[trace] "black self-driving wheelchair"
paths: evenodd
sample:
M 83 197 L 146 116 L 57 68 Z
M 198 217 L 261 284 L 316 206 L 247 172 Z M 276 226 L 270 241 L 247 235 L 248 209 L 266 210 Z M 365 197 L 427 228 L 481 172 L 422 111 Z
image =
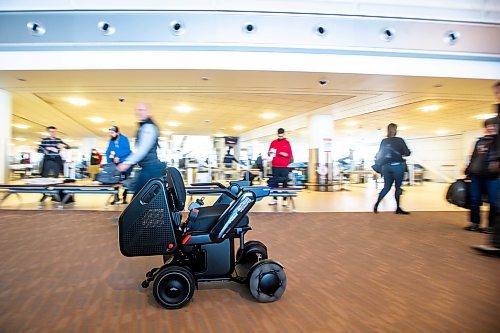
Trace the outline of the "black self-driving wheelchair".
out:
M 168 309 L 181 308 L 190 301 L 199 282 L 218 281 L 234 281 L 247 284 L 253 297 L 260 302 L 271 302 L 279 299 L 285 291 L 287 282 L 283 266 L 279 263 L 269 259 L 266 246 L 258 241 L 243 241 L 247 231 L 251 230 L 247 214 L 255 202 L 270 194 L 270 189 L 262 187 L 257 188 L 245 187 L 234 184 L 229 188 L 217 183 L 192 184 L 198 187 L 189 192 L 194 195 L 209 194 L 216 194 L 220 196 L 211 207 L 198 204 L 191 205 L 187 219 L 183 222 L 181 216 L 186 200 L 186 189 L 179 171 L 174 168 L 167 168 L 167 176 L 150 180 L 137 194 L 119 218 L 119 241 L 121 253 L 126 256 L 141 256 L 162 255 L 164 264 L 158 268 L 154 268 L 146 274 L 146 279 L 142 283 L 142 287 L 147 288 L 153 281 L 153 295 L 159 304 Z M 235 252 L 235 239 L 239 239 L 239 249 Z

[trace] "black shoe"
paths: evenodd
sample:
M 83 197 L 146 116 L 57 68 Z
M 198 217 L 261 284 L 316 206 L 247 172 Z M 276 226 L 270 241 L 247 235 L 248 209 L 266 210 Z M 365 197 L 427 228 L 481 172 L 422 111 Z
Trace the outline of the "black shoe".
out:
M 500 257 L 500 248 L 491 246 L 489 245 L 476 245 L 472 246 L 473 249 L 478 251 L 485 255 L 498 256 Z
M 405 211 L 400 208 L 397 208 L 396 212 L 395 210 L 395 214 L 408 215 L 411 213 L 406 211 Z
M 373 211 L 374 213 L 378 213 L 378 204 L 377 202 L 374 206 Z
M 122 204 L 127 204 L 129 203 L 125 200 L 123 200 Z
M 479 225 L 475 223 L 471 223 L 471 224 L 465 227 L 464 226 L 464 230 L 469 231 L 480 231 Z
M 479 231 L 482 233 L 489 234 L 493 234 L 493 228 L 491 227 L 487 227 L 483 228 L 479 228 Z

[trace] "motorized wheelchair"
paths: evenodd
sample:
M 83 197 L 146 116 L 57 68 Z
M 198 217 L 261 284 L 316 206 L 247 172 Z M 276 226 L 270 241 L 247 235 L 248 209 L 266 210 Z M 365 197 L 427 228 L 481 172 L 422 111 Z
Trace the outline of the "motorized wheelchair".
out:
M 280 298 L 286 289 L 287 281 L 283 266 L 278 262 L 268 259 L 267 247 L 259 241 L 243 241 L 247 231 L 251 230 L 247 214 L 255 202 L 270 194 L 269 188 L 246 188 L 235 185 L 229 189 L 218 183 L 192 184 L 201 185 L 190 194 L 216 194 L 220 195 L 217 201 L 211 206 L 192 205 L 186 220 L 181 222 L 181 213 L 184 209 L 186 200 L 186 191 L 182 177 L 176 168 L 167 168 L 167 176 L 150 180 L 137 194 L 119 218 L 119 241 L 121 253 L 126 256 L 140 256 L 163 255 L 164 266 L 153 269 L 146 274 L 146 279 L 141 285 L 146 289 L 153 280 L 153 295 L 159 304 L 168 309 L 181 308 L 189 302 L 199 282 L 218 281 L 234 281 L 247 284 L 253 297 L 260 302 L 271 302 Z M 239 249 L 235 252 L 235 239 L 239 239 Z

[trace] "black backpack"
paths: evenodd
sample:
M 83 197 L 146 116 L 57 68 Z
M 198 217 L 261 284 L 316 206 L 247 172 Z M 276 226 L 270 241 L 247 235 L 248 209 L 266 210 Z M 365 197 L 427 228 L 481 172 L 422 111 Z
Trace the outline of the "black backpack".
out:
M 112 163 L 108 164 L 106 164 L 102 166 L 102 171 L 96 175 L 95 179 L 102 184 L 108 185 L 109 184 L 116 184 L 120 183 L 121 177 L 120 178 L 121 173 L 117 170 L 116 169 L 116 165 Z

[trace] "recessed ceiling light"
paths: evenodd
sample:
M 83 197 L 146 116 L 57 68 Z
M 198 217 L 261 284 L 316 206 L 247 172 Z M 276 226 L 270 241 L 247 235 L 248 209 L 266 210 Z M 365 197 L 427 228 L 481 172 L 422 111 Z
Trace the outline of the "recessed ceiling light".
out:
M 192 111 L 194 109 L 190 106 L 186 105 L 180 105 L 176 107 L 175 106 L 175 110 L 182 113 L 188 113 Z
M 430 112 L 439 110 L 442 107 L 439 105 L 431 105 L 427 106 L 421 107 L 418 109 L 423 112 Z
M 358 124 L 358 122 L 356 121 L 349 121 L 345 123 L 344 124 L 344 125 L 352 127 L 353 126 L 359 125 Z
M 222 133 L 215 133 L 214 136 L 217 137 L 223 137 L 226 135 Z
M 411 128 L 410 126 L 398 126 L 398 127 L 397 129 L 401 131 L 407 130 Z
M 101 128 L 99 129 L 103 132 L 107 132 L 105 133 L 109 132 L 109 128 Z
M 278 114 L 272 113 L 264 113 L 260 115 L 262 116 L 261 117 L 265 119 L 272 119 L 278 116 L 276 115 Z
M 73 97 L 70 97 L 66 98 L 66 101 L 74 105 L 81 106 L 85 106 L 90 103 L 89 102 L 88 100 L 81 98 Z
M 88 120 L 92 121 L 90 122 L 98 123 L 102 123 L 106 120 L 105 119 L 98 117 L 89 117 Z
M 14 138 L 14 140 L 19 141 L 26 141 L 26 138 L 25 138 L 18 137 Z
M 493 118 L 498 114 L 492 113 L 489 113 L 485 114 L 479 114 L 472 117 L 480 120 L 484 120 L 492 118 Z
M 238 125 L 236 126 L 234 126 L 233 129 L 239 131 L 244 129 L 246 127 Z
M 47 132 L 37 132 L 37 134 L 39 134 L 43 136 L 47 136 L 50 134 Z
M 24 124 L 13 124 L 13 127 L 15 127 L 19 129 L 26 129 L 31 127 L 31 126 Z
M 445 135 L 449 133 L 449 130 L 443 129 L 439 129 L 441 130 L 437 130 L 436 129 L 435 134 L 440 135 Z
M 166 135 L 172 135 L 174 132 L 173 131 L 165 130 L 160 132 L 163 134 Z
M 42 143 L 39 141 L 33 141 L 32 143 L 38 145 Z
M 176 127 L 180 125 L 180 123 L 173 121 L 170 121 L 166 122 L 167 125 L 172 127 Z

